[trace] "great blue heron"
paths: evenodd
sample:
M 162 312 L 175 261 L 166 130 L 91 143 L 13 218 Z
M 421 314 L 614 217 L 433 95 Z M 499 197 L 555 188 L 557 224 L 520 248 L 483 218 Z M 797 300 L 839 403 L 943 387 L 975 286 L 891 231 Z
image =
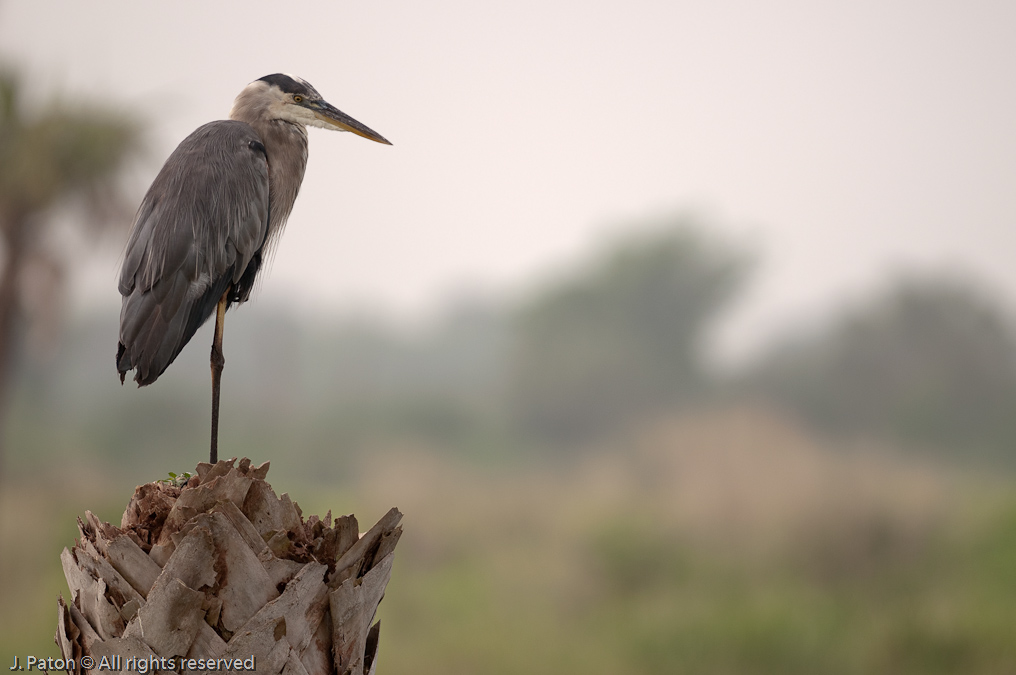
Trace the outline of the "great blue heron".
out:
M 274 247 L 292 209 L 306 169 L 308 146 L 307 125 L 350 132 L 389 146 L 387 139 L 328 104 L 310 83 L 292 75 L 272 74 L 250 83 L 236 98 L 228 119 L 205 124 L 185 139 L 169 157 L 141 203 L 127 243 L 119 281 L 122 304 L 116 362 L 122 384 L 126 373 L 134 368 L 138 386 L 150 385 L 165 371 L 200 326 L 215 312 L 216 323 L 211 354 L 212 394 L 211 463 L 217 462 L 219 387 L 223 365 L 222 340 L 225 310 L 248 299 L 265 256 Z

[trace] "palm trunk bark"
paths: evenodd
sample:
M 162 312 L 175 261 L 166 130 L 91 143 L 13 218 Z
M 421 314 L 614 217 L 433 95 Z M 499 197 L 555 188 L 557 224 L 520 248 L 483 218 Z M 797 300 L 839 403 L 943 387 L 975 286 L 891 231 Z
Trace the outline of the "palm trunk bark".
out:
M 80 541 L 61 556 L 71 596 L 70 602 L 60 598 L 56 641 L 71 673 L 139 670 L 130 657 L 158 664 L 159 670 L 207 671 L 208 658 L 224 673 L 256 668 L 258 675 L 371 675 L 376 667 L 380 622 L 373 621 L 390 577 L 402 514 L 393 508 L 367 532 L 360 535 L 354 516 L 304 519 L 297 505 L 285 494 L 278 498 L 264 479 L 269 466 L 251 467 L 248 459 L 198 465 L 197 474 L 182 487 L 157 482 L 138 487 L 118 527 L 99 522 L 89 511 L 79 525 Z

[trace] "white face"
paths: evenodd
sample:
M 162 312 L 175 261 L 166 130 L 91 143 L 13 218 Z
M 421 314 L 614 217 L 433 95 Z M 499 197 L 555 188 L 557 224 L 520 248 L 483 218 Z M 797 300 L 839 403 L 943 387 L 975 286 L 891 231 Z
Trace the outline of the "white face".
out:
M 285 93 L 275 87 L 269 87 L 275 99 L 271 107 L 274 117 L 293 123 L 315 126 L 322 126 L 313 111 L 300 104 L 306 100 L 304 95 Z
M 319 93 L 306 81 L 291 75 L 272 75 L 250 83 L 237 97 L 230 113 L 230 119 L 245 122 L 252 125 L 261 125 L 279 120 L 302 126 L 312 126 L 339 131 L 348 131 L 373 141 L 391 145 L 388 141 L 372 130 L 324 101 Z
M 229 117 L 236 120 L 264 119 L 276 119 L 307 126 L 313 126 L 335 130 L 345 130 L 321 120 L 315 111 L 304 106 L 311 98 L 307 93 L 286 93 L 277 86 L 261 80 L 250 83 L 237 97 Z M 316 91 L 309 84 L 297 77 L 289 76 L 298 82 L 305 85 L 310 92 Z

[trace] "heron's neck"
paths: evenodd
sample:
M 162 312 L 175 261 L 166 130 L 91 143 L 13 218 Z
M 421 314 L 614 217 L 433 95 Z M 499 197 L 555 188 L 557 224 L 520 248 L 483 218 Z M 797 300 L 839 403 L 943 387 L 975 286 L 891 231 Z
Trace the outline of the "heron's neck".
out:
M 266 150 L 269 168 L 269 194 L 270 206 L 268 236 L 269 245 L 277 238 L 285 224 L 296 200 L 304 176 L 308 155 L 307 129 L 303 126 L 279 120 L 272 120 L 251 125 L 260 137 Z

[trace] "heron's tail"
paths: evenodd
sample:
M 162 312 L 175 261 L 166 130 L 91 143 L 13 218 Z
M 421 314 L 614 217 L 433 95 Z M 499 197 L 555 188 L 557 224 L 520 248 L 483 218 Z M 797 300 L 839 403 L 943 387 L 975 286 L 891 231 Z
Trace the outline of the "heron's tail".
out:
M 232 276 L 232 267 L 199 296 L 190 300 L 189 285 L 182 275 L 168 276 L 146 291 L 136 288 L 123 299 L 116 364 L 122 384 L 128 371 L 135 370 L 134 379 L 140 387 L 153 383 L 169 366 L 198 329 L 214 312 L 218 300 L 230 285 Z

